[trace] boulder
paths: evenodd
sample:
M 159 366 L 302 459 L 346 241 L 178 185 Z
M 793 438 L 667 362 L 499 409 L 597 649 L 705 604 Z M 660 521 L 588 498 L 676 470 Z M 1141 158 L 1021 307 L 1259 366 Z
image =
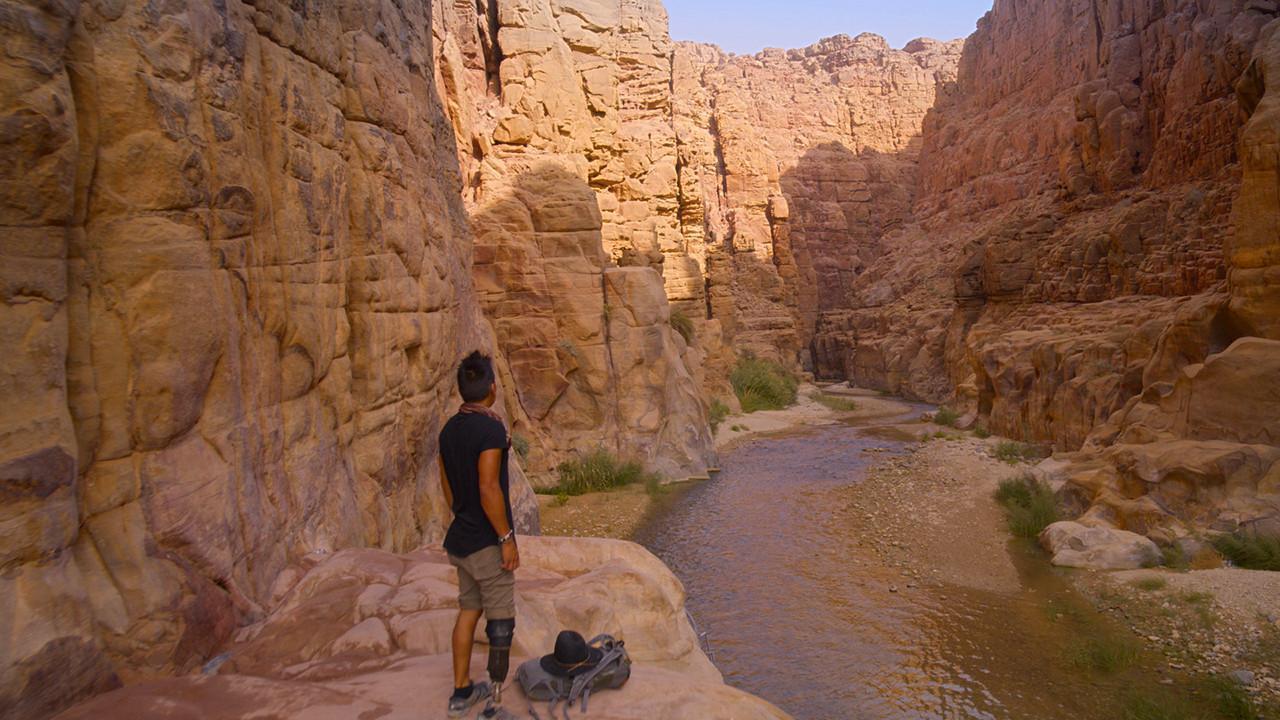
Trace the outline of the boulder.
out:
M 1099 570 L 1111 570 L 1132 569 L 1156 565 L 1161 562 L 1161 554 L 1158 547 L 1150 539 L 1132 532 L 1104 527 L 1090 527 L 1073 521 L 1061 521 L 1048 526 L 1039 537 L 1040 544 L 1052 555 L 1052 563 L 1059 566 Z

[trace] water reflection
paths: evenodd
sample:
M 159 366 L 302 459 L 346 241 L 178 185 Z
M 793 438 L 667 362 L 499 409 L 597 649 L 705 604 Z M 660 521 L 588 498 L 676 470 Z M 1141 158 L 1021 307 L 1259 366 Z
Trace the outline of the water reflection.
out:
M 1023 557 L 1023 592 L 1003 595 L 956 587 L 905 590 L 905 579 L 860 550 L 848 527 L 850 489 L 873 460 L 887 455 L 862 452 L 874 447 L 903 452 L 902 443 L 864 435 L 848 426 L 833 426 L 758 441 L 727 454 L 720 478 L 691 489 L 641 529 L 638 539 L 666 562 L 687 586 L 691 613 L 709 636 L 715 659 L 729 683 L 770 700 L 800 720 L 840 720 L 858 718 L 1081 718 L 1114 716 L 1108 696 L 1123 691 L 1119 677 L 1110 685 L 1069 673 L 1062 648 L 1071 641 L 1072 629 L 1054 622 L 1044 611 L 1045 594 L 1071 594 L 1060 578 Z

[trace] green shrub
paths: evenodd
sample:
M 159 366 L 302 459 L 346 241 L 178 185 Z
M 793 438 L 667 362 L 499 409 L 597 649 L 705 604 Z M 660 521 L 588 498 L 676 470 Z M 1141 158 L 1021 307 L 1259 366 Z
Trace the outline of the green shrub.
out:
M 1147 577 L 1139 580 L 1133 583 L 1133 586 L 1141 590 L 1150 592 L 1160 590 L 1166 588 L 1166 582 L 1163 578 L 1155 577 Z
M 561 490 L 556 493 L 554 500 L 552 502 L 553 506 L 558 507 L 562 507 L 568 504 L 570 500 L 570 496 L 568 492 Z
M 995 458 L 1010 464 L 1015 464 L 1019 462 L 1027 462 L 1044 458 L 1047 454 L 1040 448 L 1031 444 L 1014 441 L 1000 441 L 994 451 Z
M 834 411 L 841 412 L 854 412 L 858 407 L 857 403 L 851 399 L 825 393 L 820 393 L 812 397 L 815 401 Z
M 934 416 L 933 422 L 939 425 L 950 427 L 954 427 L 959 418 L 959 414 L 955 411 L 945 406 L 938 409 Z
M 973 431 L 974 436 L 980 439 L 986 439 L 990 437 L 991 433 L 985 426 L 979 425 Z
M 1262 720 L 1264 716 L 1256 706 L 1247 692 L 1234 679 L 1219 676 L 1205 679 L 1198 683 L 1201 694 L 1211 701 L 1216 712 L 1216 716 L 1225 720 Z
M 740 358 L 730 377 L 731 383 L 745 413 L 751 413 L 763 410 L 774 410 L 781 409 L 793 404 L 796 400 L 799 383 L 795 375 L 781 365 L 746 354 Z
M 1056 503 L 1052 490 L 1045 484 L 1036 480 L 1028 474 L 1017 478 L 1006 479 L 1000 483 L 994 498 L 1004 508 L 1008 527 L 1011 533 L 1018 537 L 1037 538 L 1044 528 L 1058 520 Z
M 1168 568 L 1181 571 L 1189 568 L 1189 561 L 1181 545 L 1175 543 L 1161 548 L 1162 557 L 1164 566 Z
M 527 459 L 530 449 L 530 444 L 527 438 L 518 434 L 513 434 L 511 438 L 511 446 L 521 460 Z
M 682 311 L 676 310 L 671 312 L 669 320 L 670 326 L 683 337 L 686 343 L 692 344 L 695 333 L 695 329 L 692 319 Z
M 1201 591 L 1188 591 L 1180 594 L 1179 597 L 1183 602 L 1194 605 L 1207 605 L 1212 603 L 1214 597 L 1212 593 Z
M 1194 716 L 1186 701 L 1169 693 L 1151 694 L 1131 691 L 1124 701 L 1119 718 L 1123 720 L 1191 720 Z
M 718 430 L 718 428 L 730 413 L 730 408 L 718 398 L 711 401 L 709 409 L 708 418 L 710 427 L 713 434 Z
M 1069 660 L 1077 669 L 1086 670 L 1102 674 L 1112 674 L 1129 667 L 1139 658 L 1138 645 L 1126 638 L 1092 637 L 1077 641 L 1069 649 Z
M 559 479 L 558 490 L 572 496 L 607 490 L 639 482 L 646 482 L 653 474 L 645 472 L 641 464 L 635 461 L 620 461 L 605 449 L 597 449 L 580 457 L 564 462 L 558 467 Z
M 645 491 L 651 497 L 657 497 L 666 494 L 668 490 L 667 486 L 662 483 L 661 478 L 654 474 L 650 474 L 645 482 Z
M 1220 535 L 1211 541 L 1217 551 L 1236 566 L 1243 568 L 1257 570 L 1280 571 L 1280 538 L 1238 533 L 1230 535 Z
M 1210 629 L 1215 625 L 1217 619 L 1213 607 L 1214 596 L 1210 592 L 1192 591 L 1178 594 L 1178 599 L 1190 606 L 1203 628 Z

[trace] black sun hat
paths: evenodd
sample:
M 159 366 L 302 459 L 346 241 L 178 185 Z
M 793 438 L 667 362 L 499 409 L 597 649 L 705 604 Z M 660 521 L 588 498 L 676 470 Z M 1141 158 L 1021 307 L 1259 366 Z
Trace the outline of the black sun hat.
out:
M 593 669 L 601 661 L 603 653 L 600 649 L 589 646 L 581 634 L 571 630 L 564 630 L 558 634 L 553 653 L 544 656 L 539 660 L 543 670 L 552 675 L 562 677 L 574 677 Z

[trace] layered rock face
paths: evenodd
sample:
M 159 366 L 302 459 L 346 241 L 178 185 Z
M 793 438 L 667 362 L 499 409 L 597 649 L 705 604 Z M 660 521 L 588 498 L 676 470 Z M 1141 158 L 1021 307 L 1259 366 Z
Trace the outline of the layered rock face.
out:
M 4 491 L 0 599 L 6 617 L 0 699 L 8 717 L 36 717 L 121 680 L 191 669 L 259 608 L 275 576 L 289 559 L 316 550 L 368 545 L 405 550 L 441 532 L 443 517 L 434 459 L 436 433 L 454 401 L 452 371 L 463 350 L 494 347 L 471 288 L 470 244 L 451 135 L 432 76 L 430 18 L 422 5 L 402 12 L 389 4 L 336 3 L 296 12 L 288 3 L 156 5 L 6 2 L 5 137 L 1 329 L 11 349 L 4 364 L 0 462 Z
M 1239 110 L 1233 86 L 1244 70 L 1259 30 L 1275 12 L 1253 3 L 1217 3 L 1205 10 L 1190 5 L 1166 11 L 1137 1 L 1101 7 L 1086 2 L 1022 7 L 999 2 L 967 42 L 957 81 L 925 122 L 917 221 L 884 242 L 892 250 L 854 283 L 850 311 L 824 315 L 818 341 L 820 371 L 938 401 L 946 400 L 956 386 L 1004 432 L 1076 446 L 1093 426 L 1142 389 L 1134 380 L 1147 357 L 1124 354 L 1144 341 L 1121 329 L 1111 338 L 1085 326 L 1093 316 L 1110 328 L 1133 328 L 1156 318 L 1171 319 L 1167 300 L 1220 289 L 1227 272 L 1223 254 L 1239 172 L 1234 164 Z M 987 338 L 1014 329 L 1028 333 L 1019 345 L 1029 354 L 1055 345 L 1060 358 L 1034 372 L 1044 383 L 1018 376 L 1027 359 L 989 354 Z M 1061 391 L 1072 384 L 1113 385 L 1116 389 Z M 1131 307 L 1134 298 L 1149 298 L 1158 305 L 1149 311 Z M 1094 336 L 1067 349 L 1061 342 Z M 1060 322 L 1041 322 L 1040 315 L 1062 318 Z
M 705 402 L 732 396 L 726 379 L 738 350 L 918 398 L 952 402 L 995 431 L 1079 452 L 1042 469 L 1080 503 L 1081 521 L 1171 540 L 1197 527 L 1277 532 L 1280 424 L 1280 186 L 1280 25 L 1273 0 L 1185 3 L 1000 0 L 967 43 L 918 40 L 897 51 L 875 36 L 835 36 L 807 48 L 738 58 L 710 46 L 672 42 L 657 0 L 497 0 L 435 4 L 227 2 L 187 4 L 0 0 L 4 44 L 0 181 L 0 337 L 7 341 L 0 420 L 0 609 L 0 705 L 12 718 L 46 717 L 72 701 L 131 680 L 193 669 L 274 604 L 275 579 L 295 559 L 354 546 L 403 553 L 440 536 L 444 520 L 434 460 L 436 432 L 455 404 L 452 373 L 459 356 L 477 347 L 495 354 L 503 412 L 530 448 L 526 463 L 539 480 L 572 454 L 599 446 L 672 475 L 702 475 L 714 461 Z M 412 650 L 387 624 L 350 629 L 349 649 Z M 520 528 L 534 530 L 537 516 L 517 462 Z M 688 338 L 675 331 L 674 313 L 693 324 Z
M 681 179 L 686 185 L 682 227 L 695 227 L 707 249 L 709 306 L 712 317 L 720 318 L 736 348 L 790 363 L 800 360 L 808 367 L 810 343 L 819 311 L 847 305 L 845 297 L 854 279 L 883 252 L 881 237 L 910 218 L 915 193 L 920 127 L 940 88 L 953 80 L 962 44 L 917 40 L 902 50 L 892 50 L 882 38 L 867 34 L 853 38 L 838 35 L 801 50 L 768 50 L 754 57 L 729 56 L 713 47 L 682 42 L 674 55 L 675 116 L 681 155 Z
M 506 0 L 485 5 L 465 3 L 445 7 L 436 20 L 438 63 L 456 135 L 468 201 L 478 237 L 476 271 L 486 315 L 493 320 L 515 392 L 508 406 L 519 432 L 531 440 L 530 466 L 543 478 L 572 451 L 602 447 L 671 475 L 702 475 L 714 461 L 703 394 L 724 395 L 726 359 L 719 323 L 707 318 L 698 252 L 690 252 L 678 228 L 675 132 L 671 124 L 670 51 L 665 12 L 658 2 Z M 672 307 L 693 321 L 697 340 L 690 344 L 670 326 Z M 707 366 L 721 368 L 708 377 Z
M 486 6 L 450 5 L 437 22 L 443 85 L 457 92 L 450 104 L 470 200 L 478 209 L 537 168 L 556 167 L 581 179 L 595 194 L 605 254 L 619 265 L 653 267 L 663 275 L 668 301 L 696 327 L 684 364 L 709 396 L 732 397 L 724 381 L 732 358 L 724 344 L 795 365 L 805 358 L 820 305 L 841 295 L 857 273 L 880 253 L 879 236 L 906 219 L 913 194 L 920 127 L 939 87 L 953 79 L 961 44 L 919 40 L 899 52 L 874 35 L 834 37 L 803 50 L 769 51 L 753 58 L 729 56 L 713 46 L 671 42 L 660 3 L 589 0 L 502 0 Z M 539 342 L 545 369 L 554 346 Z M 560 376 L 572 369 L 561 361 Z
M 966 44 L 955 86 L 943 93 L 924 124 L 914 220 L 883 239 L 884 255 L 852 283 L 848 309 L 823 312 L 814 345 L 819 373 L 957 406 L 996 432 L 1085 453 L 1045 471 L 1088 510 L 1085 520 L 1170 540 L 1197 529 L 1270 528 L 1280 511 L 1274 480 L 1276 357 L 1274 338 L 1275 122 L 1264 93 L 1277 11 L 1271 2 L 1167 6 L 1138 2 L 1033 4 L 998 2 Z
M 402 552 L 441 536 L 446 519 L 435 462 L 437 430 L 457 405 L 453 372 L 459 358 L 476 347 L 497 355 L 503 406 L 516 425 L 537 422 L 551 438 L 543 450 L 550 466 L 570 447 L 602 443 L 671 473 L 702 474 L 712 455 L 694 364 L 700 359 L 670 328 L 662 281 L 655 270 L 607 271 L 595 199 L 534 173 L 489 194 L 470 219 L 462 194 L 478 189 L 460 158 L 450 110 L 464 96 L 437 65 L 431 5 L 351 2 L 310 5 L 232 2 L 211 4 L 5 3 L 4 161 L 0 187 L 0 331 L 11 349 L 0 375 L 0 475 L 6 499 L 0 514 L 1 608 L 0 704 L 6 718 L 44 717 L 78 699 L 131 680 L 190 670 L 206 660 L 239 625 L 261 615 L 274 580 L 290 559 L 362 545 Z M 473 280 L 473 254 L 476 271 L 489 278 L 500 255 L 534 265 L 526 294 L 503 305 Z M 536 506 L 517 463 L 514 483 L 519 528 L 536 533 Z M 533 202 L 512 216 L 504 208 L 537 182 L 565 204 Z M 527 337 L 565 352 L 564 364 L 547 366 Z M 564 381 L 563 402 L 543 393 Z M 558 323 L 543 335 L 538 313 Z

